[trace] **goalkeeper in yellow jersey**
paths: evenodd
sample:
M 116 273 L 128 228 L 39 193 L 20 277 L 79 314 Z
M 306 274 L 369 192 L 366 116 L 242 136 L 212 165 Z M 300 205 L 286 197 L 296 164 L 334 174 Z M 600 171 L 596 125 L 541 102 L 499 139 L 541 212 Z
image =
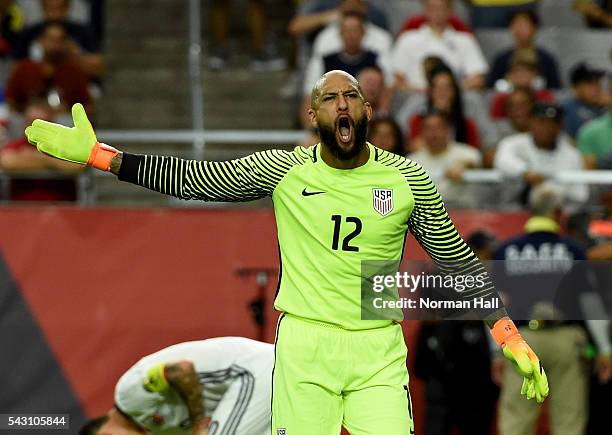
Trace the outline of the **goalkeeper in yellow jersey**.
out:
M 81 105 L 73 107 L 75 127 L 69 128 L 38 120 L 25 130 L 28 138 L 43 153 L 115 173 L 119 179 L 184 199 L 211 201 L 246 201 L 271 196 L 274 203 L 282 271 L 274 308 L 282 313 L 277 328 L 272 390 L 272 435 L 337 435 L 342 424 L 354 435 L 406 435 L 414 433 L 406 364 L 407 351 L 399 322 L 403 317 L 365 319 L 362 314 L 362 265 L 368 261 L 399 261 L 402 257 L 406 236 L 409 231 L 443 271 L 483 275 L 485 286 L 461 292 L 461 300 L 497 298 L 491 279 L 457 232 L 430 177 L 418 163 L 377 148 L 365 140 L 372 109 L 364 98 L 357 80 L 343 71 L 331 71 L 322 76 L 312 90 L 310 118 L 322 141 L 312 148 L 297 147 L 293 151 L 267 150 L 226 162 L 182 160 L 177 158 L 128 154 L 98 141 Z M 482 316 L 507 358 L 513 362 L 524 379 L 521 393 L 541 403 L 549 393 L 546 375 L 539 361 L 502 307 L 489 310 Z

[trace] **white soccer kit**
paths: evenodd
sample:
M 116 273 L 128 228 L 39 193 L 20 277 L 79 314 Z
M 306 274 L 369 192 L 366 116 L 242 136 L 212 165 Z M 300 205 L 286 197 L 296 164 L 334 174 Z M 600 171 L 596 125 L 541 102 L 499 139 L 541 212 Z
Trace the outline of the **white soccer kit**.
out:
M 179 394 L 172 388 L 163 393 L 151 392 L 144 387 L 148 369 L 161 363 L 170 363 L 187 360 L 193 363 L 202 385 L 205 415 L 212 418 L 209 435 L 268 435 L 270 431 L 271 378 L 274 361 L 274 345 L 239 337 L 223 337 L 183 343 L 171 346 L 141 359 L 120 378 L 115 389 L 115 405 L 122 412 L 128 415 L 136 422 L 153 433 L 178 435 L 190 433 L 188 409 Z

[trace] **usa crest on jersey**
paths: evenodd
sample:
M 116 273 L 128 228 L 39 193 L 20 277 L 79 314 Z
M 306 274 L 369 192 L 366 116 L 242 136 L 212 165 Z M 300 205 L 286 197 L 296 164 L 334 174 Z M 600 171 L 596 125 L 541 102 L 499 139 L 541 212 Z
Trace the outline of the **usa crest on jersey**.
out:
M 389 189 L 373 188 L 373 206 L 376 211 L 383 216 L 385 216 L 391 212 L 394 208 L 393 195 L 393 190 Z

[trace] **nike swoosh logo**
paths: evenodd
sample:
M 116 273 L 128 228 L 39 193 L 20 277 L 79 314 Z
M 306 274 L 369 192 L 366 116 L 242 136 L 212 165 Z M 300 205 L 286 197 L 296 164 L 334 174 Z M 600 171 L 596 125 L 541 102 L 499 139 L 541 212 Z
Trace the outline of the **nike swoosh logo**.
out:
M 302 196 L 306 196 L 304 197 L 320 194 L 326 193 L 322 191 L 311 192 L 307 192 L 305 187 L 302 192 Z

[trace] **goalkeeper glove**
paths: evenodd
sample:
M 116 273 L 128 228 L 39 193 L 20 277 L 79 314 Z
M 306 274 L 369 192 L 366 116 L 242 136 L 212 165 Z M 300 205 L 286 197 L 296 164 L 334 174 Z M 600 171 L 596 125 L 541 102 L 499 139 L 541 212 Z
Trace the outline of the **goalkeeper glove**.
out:
M 144 388 L 150 392 L 163 393 L 168 389 L 169 385 L 165 375 L 165 363 L 155 365 L 147 370 L 146 377 L 144 383 Z
M 115 148 L 98 142 L 94 131 L 82 105 L 78 103 L 73 105 L 72 112 L 74 127 L 71 128 L 39 119 L 34 120 L 31 126 L 26 128 L 25 133 L 29 142 L 37 147 L 39 151 L 59 159 L 95 167 L 104 171 L 109 171 L 112 159 L 119 152 Z
M 547 376 L 537 356 L 530 347 L 524 340 L 513 322 L 509 318 L 504 318 L 497 321 L 491 330 L 491 332 L 495 340 L 502 348 L 505 357 L 510 360 L 524 378 L 521 393 L 529 399 L 535 398 L 538 403 L 542 403 L 548 395 L 549 391 Z

